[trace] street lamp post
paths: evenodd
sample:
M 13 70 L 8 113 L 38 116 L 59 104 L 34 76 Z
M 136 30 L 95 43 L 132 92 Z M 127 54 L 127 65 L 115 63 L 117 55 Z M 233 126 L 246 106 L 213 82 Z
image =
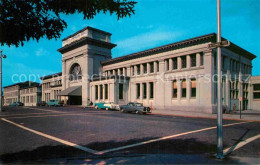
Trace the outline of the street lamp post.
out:
M 2 50 L 0 50 L 0 111 L 1 113 L 3 111 L 2 106 L 2 59 L 7 57 L 5 56 L 7 55 L 2 54 Z
M 218 70 L 218 90 L 217 113 L 217 155 L 216 157 L 220 159 L 222 159 L 224 158 L 223 153 L 223 124 L 222 119 L 223 121 L 222 101 L 222 73 L 221 68 L 222 70 L 222 66 L 221 61 L 222 63 L 221 56 L 221 46 L 218 46 L 217 49 Z M 221 43 L 221 7 L 220 0 L 217 0 L 217 39 L 217 43 Z

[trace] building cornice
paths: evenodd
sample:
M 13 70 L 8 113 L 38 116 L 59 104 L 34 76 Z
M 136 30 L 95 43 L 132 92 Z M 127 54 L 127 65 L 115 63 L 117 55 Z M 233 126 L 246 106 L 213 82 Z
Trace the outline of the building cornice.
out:
M 166 45 L 154 48 L 139 52 L 131 54 L 124 56 L 119 57 L 112 59 L 106 60 L 101 62 L 102 65 L 108 65 L 113 64 L 119 62 L 130 60 L 147 56 L 152 55 L 157 53 L 161 53 L 166 51 L 179 49 L 187 47 L 205 43 L 212 42 L 216 42 L 216 37 L 217 37 L 216 33 L 213 33 L 209 34 L 193 38 Z M 225 47 L 228 49 L 251 60 L 252 60 L 257 57 L 255 55 L 236 45 L 232 43 L 231 44 L 229 47 Z M 227 40 L 224 38 L 222 38 L 222 40 Z
M 62 54 L 77 48 L 83 46 L 87 44 L 94 45 L 107 48 L 110 49 L 114 48 L 114 47 L 118 45 L 115 44 L 102 41 L 87 37 L 82 37 L 81 39 L 74 41 L 71 43 L 57 50 Z

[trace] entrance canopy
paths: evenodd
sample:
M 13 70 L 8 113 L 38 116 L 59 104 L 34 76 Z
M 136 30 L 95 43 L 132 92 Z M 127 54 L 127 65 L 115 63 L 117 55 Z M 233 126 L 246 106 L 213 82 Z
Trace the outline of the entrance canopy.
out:
M 57 95 L 59 96 L 82 96 L 82 86 L 73 86 L 71 87 L 70 87 L 62 91 Z

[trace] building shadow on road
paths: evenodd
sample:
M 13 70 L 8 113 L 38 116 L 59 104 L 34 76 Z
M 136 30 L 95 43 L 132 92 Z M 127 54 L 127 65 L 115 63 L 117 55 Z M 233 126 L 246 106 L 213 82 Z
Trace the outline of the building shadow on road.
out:
M 66 160 L 65 164 L 71 161 L 75 163 L 85 163 L 81 161 L 87 160 L 91 160 L 93 162 L 86 162 L 91 164 L 95 164 L 101 161 L 108 160 L 113 162 L 109 163 L 117 163 L 121 162 L 127 163 L 127 162 L 132 164 L 139 161 L 139 159 L 145 159 L 152 155 L 154 161 L 158 160 L 158 164 L 165 163 L 204 163 L 219 163 L 212 156 L 216 151 L 216 144 L 210 144 L 206 142 L 199 141 L 194 138 L 187 138 L 185 139 L 171 139 L 160 141 L 122 150 L 111 152 L 101 155 L 95 155 L 87 153 L 75 148 L 62 145 L 54 146 L 43 146 L 30 151 L 20 151 L 20 152 L 4 154 L 0 156 L 0 160 L 4 163 L 11 163 L 15 162 L 22 163 L 48 163 L 54 160 L 55 163 L 59 163 L 58 160 Z M 154 138 L 136 139 L 125 141 L 115 142 L 117 141 L 99 142 L 93 143 L 83 146 L 99 151 L 128 145 L 150 140 L 156 138 L 152 137 Z M 201 160 L 197 160 L 196 157 L 200 157 Z M 114 162 L 111 160 L 114 159 L 119 162 Z M 160 159 L 164 159 L 163 163 Z M 171 158 L 166 157 L 170 155 Z M 232 163 L 238 163 L 233 161 L 232 161 Z M 146 155 L 145 158 L 142 156 Z

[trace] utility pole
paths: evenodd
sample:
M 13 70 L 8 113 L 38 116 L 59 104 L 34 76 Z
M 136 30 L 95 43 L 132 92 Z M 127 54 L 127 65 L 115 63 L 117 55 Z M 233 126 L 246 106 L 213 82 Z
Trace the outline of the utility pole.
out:
M 217 114 L 217 156 L 215 156 L 219 159 L 223 159 L 224 158 L 223 153 L 223 119 L 222 100 L 222 66 L 221 61 L 222 63 L 221 52 L 221 46 L 217 47 L 217 51 L 218 69 L 218 91 Z M 221 43 L 221 7 L 220 0 L 217 0 L 217 43 Z
M 2 54 L 2 50 L 0 50 L 0 111 L 1 113 L 3 111 L 2 106 L 2 101 L 3 103 L 2 98 L 2 59 L 7 57 L 5 56 L 7 55 Z

